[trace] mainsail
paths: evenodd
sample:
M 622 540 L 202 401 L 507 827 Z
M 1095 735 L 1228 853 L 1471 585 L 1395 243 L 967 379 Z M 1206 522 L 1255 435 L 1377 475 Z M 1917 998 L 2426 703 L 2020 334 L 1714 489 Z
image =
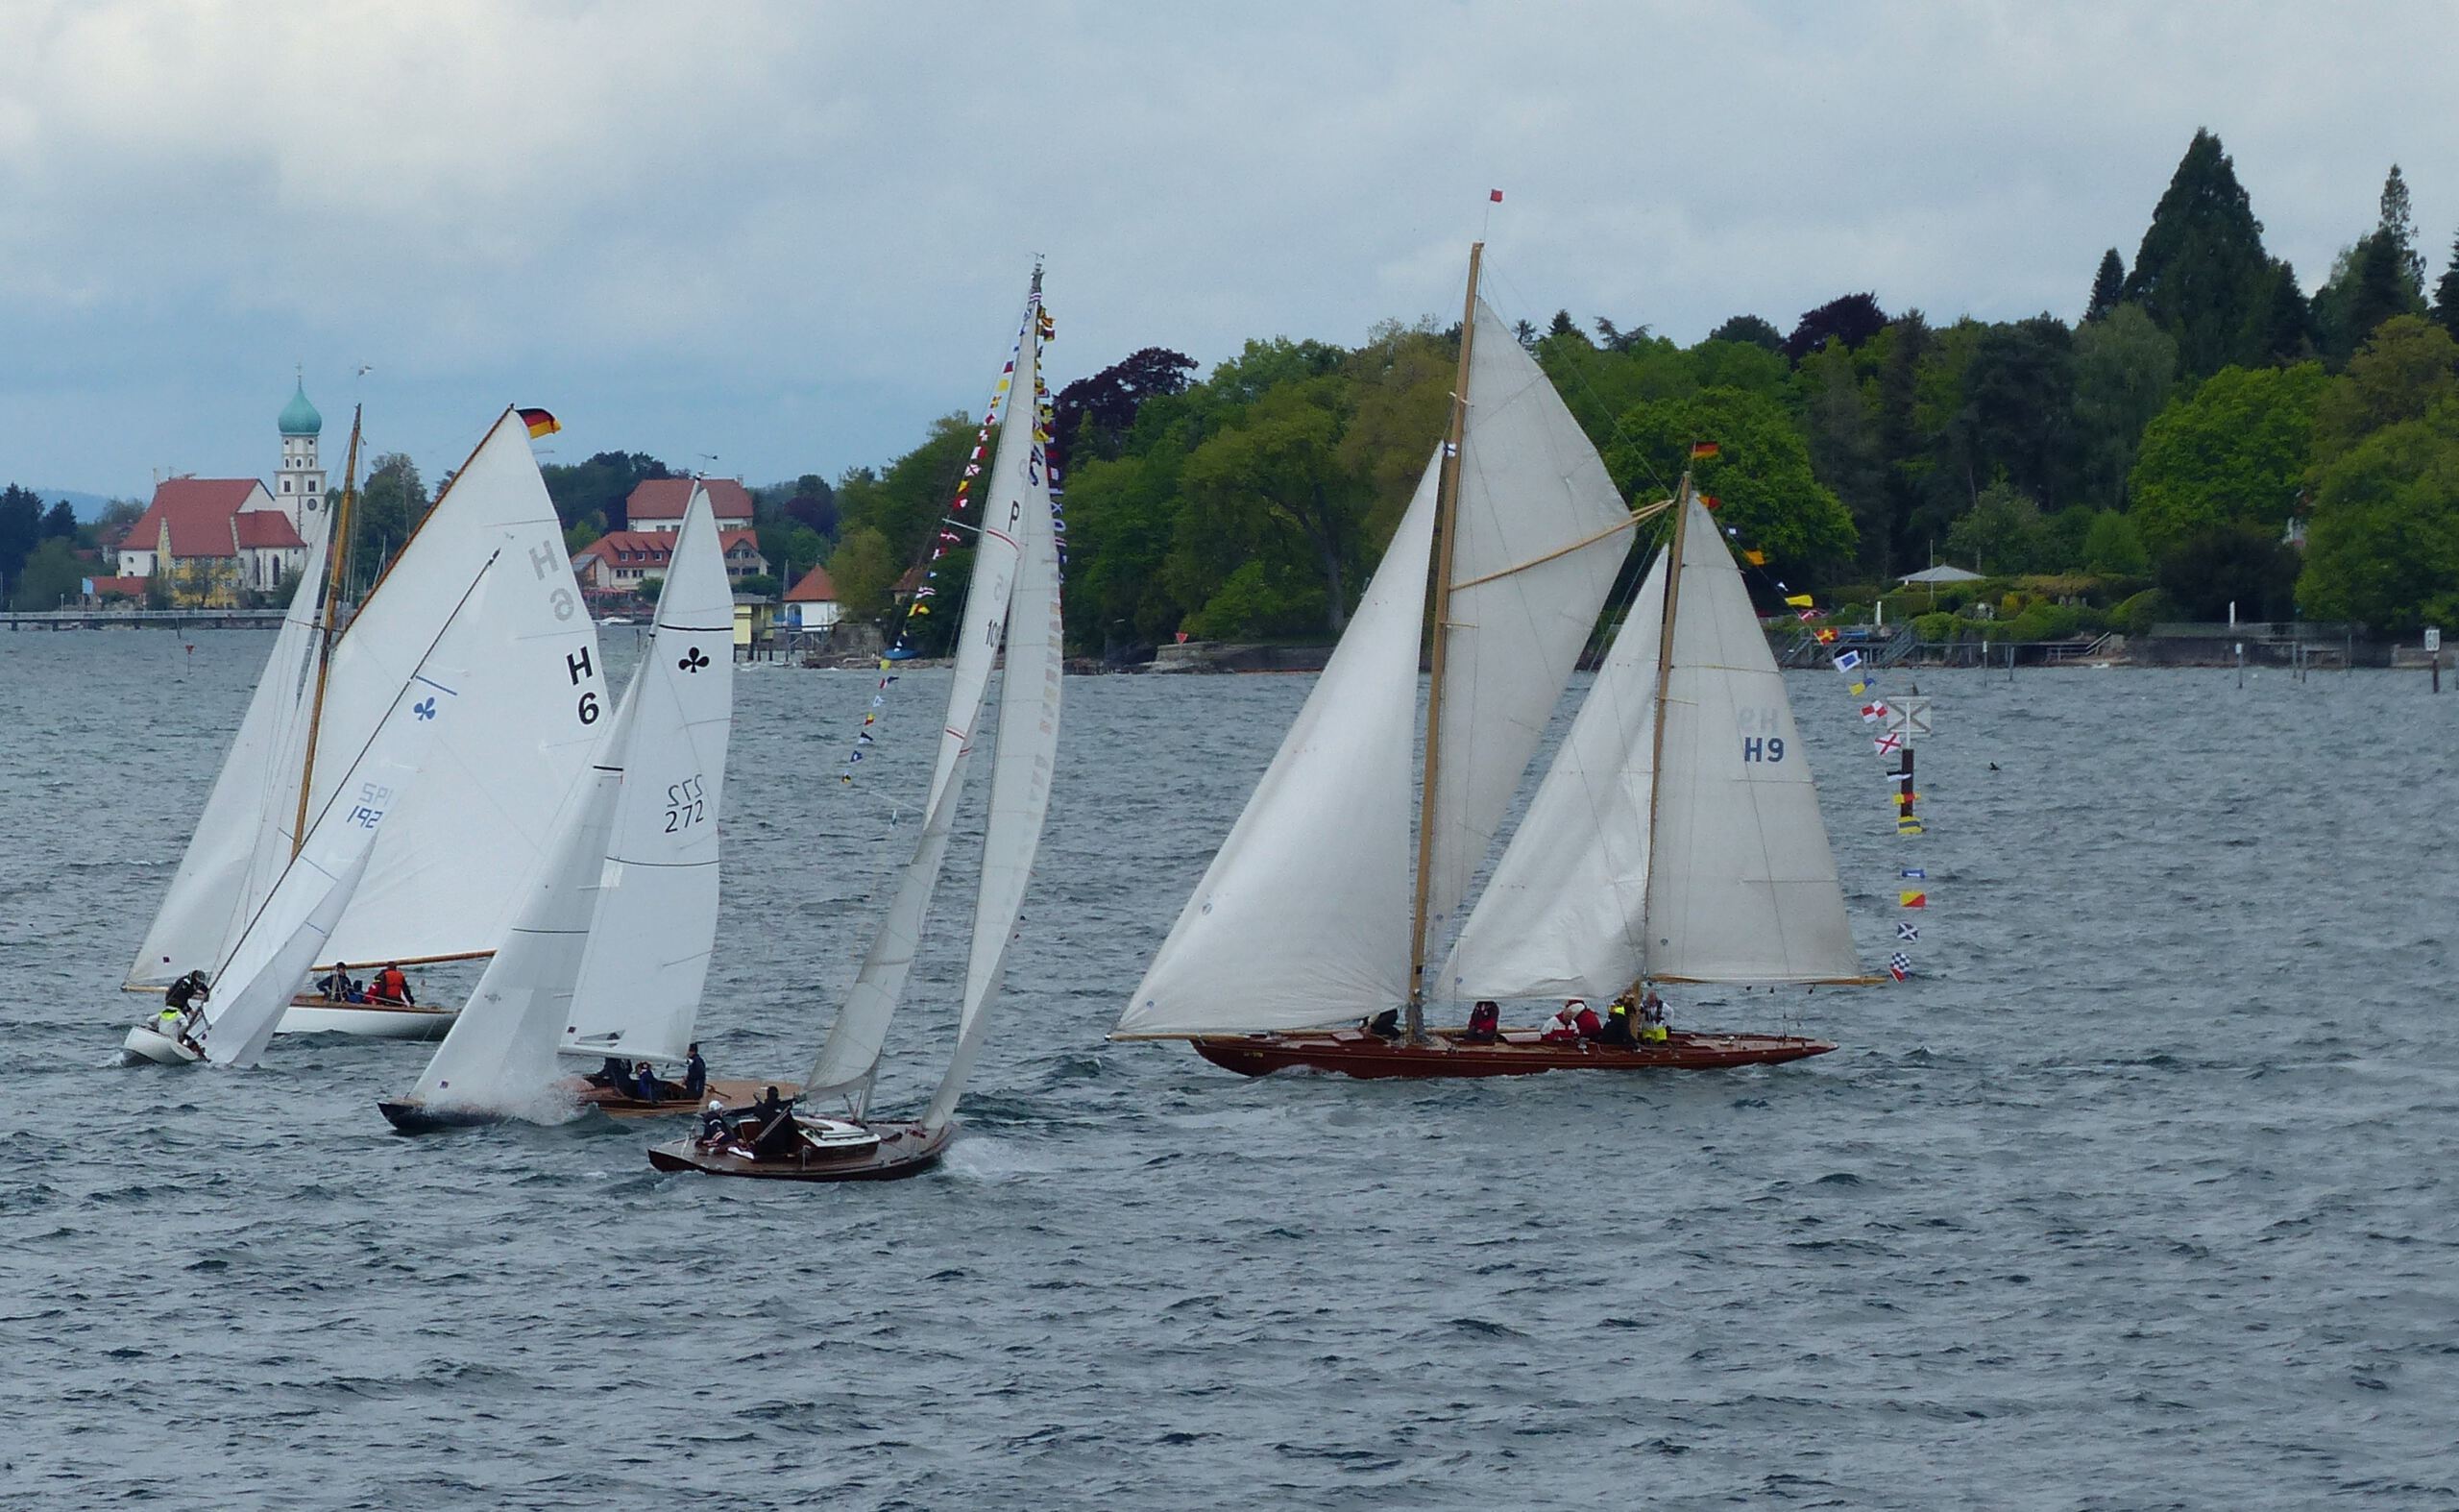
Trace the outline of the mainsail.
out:
M 987 1007 L 1001 981 L 1006 952 L 1015 928 L 1045 819 L 1058 746 L 1063 669 L 1060 572 L 1044 453 L 1037 443 L 1026 455 L 1027 472 L 1008 519 L 1020 552 L 1006 632 L 995 752 L 966 982 L 955 1051 L 922 1123 L 932 1130 L 947 1124 L 962 1092 L 985 1032 Z M 1029 408 L 1021 418 L 1028 429 L 1039 429 L 1039 416 Z
M 297 806 L 307 684 L 315 661 L 327 585 L 330 513 L 320 508 L 303 518 L 308 528 L 309 549 L 267 663 L 159 910 L 138 948 L 126 978 L 130 987 L 163 986 L 191 969 L 214 962 L 261 906 L 292 856 L 286 829 Z
M 920 833 L 846 1001 L 805 1081 L 805 1096 L 844 1095 L 859 1114 L 864 1106 L 889 1028 L 909 979 L 944 859 L 976 727 L 1009 612 L 1021 550 L 1016 531 L 1030 510 L 1039 509 L 1047 528 L 1048 495 L 1035 432 L 1038 352 L 1032 333 L 1039 311 L 1036 297 L 1029 303 L 988 485 L 979 492 L 984 503 L 972 572 L 957 645 L 951 688 Z
M 337 920 L 329 960 L 384 961 L 477 954 L 493 948 L 596 740 L 606 712 L 595 628 L 579 597 L 558 523 L 520 420 L 508 409 L 441 496 L 331 651 L 320 708 L 306 709 L 315 646 L 329 542 L 319 537 L 270 662 L 173 884 L 129 975 L 130 986 L 162 986 L 199 962 L 220 960 L 292 855 L 308 723 L 316 725 L 314 771 L 304 812 L 321 813 L 481 566 L 501 551 L 505 565 L 479 607 L 462 689 L 463 715 L 431 744 L 421 780 L 377 842 L 365 884 Z
M 718 898 L 718 819 L 731 717 L 732 597 L 706 490 L 694 488 L 682 521 L 645 659 L 627 686 L 599 750 L 506 938 L 417 1085 L 414 1099 L 431 1107 L 546 1113 L 557 1077 L 556 1051 L 665 1061 L 681 1060 L 691 1036 L 716 931 Z
M 713 508 L 704 489 L 694 488 L 659 600 L 647 656 L 624 695 L 631 721 L 617 763 L 624 773 L 563 1049 L 569 1053 L 679 1061 L 689 1047 L 714 944 L 719 907 L 719 817 L 732 714 L 733 598 Z

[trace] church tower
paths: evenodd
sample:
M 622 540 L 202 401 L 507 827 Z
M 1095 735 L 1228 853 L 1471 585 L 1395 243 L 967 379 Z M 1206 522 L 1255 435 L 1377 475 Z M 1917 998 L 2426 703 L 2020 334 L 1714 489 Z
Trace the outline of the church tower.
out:
M 325 488 L 326 476 L 318 458 L 318 440 L 321 430 L 321 415 L 304 395 L 303 375 L 289 402 L 281 410 L 278 422 L 282 440 L 282 451 L 273 494 L 275 501 L 304 537 L 307 534 L 306 521 L 321 516 L 326 504 Z

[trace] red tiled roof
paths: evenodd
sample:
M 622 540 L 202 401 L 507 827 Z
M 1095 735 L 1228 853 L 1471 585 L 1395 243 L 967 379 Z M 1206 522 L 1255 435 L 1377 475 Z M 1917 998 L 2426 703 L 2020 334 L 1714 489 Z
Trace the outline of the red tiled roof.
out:
M 676 532 L 631 530 L 610 531 L 572 555 L 576 563 L 581 557 L 595 556 L 611 566 L 618 565 L 635 568 L 659 567 L 668 563 L 678 537 Z M 722 529 L 718 538 L 722 554 L 735 555 L 740 548 L 758 552 L 756 531 L 749 529 Z
M 833 582 L 823 566 L 815 566 L 784 595 L 785 602 L 835 602 L 838 597 Z
M 203 479 L 180 476 L 158 484 L 152 502 L 122 540 L 124 549 L 150 550 L 158 549 L 163 523 L 170 525 L 170 553 L 176 557 L 229 558 L 236 555 L 231 520 L 260 485 L 256 479 Z
M 689 502 L 691 480 L 687 478 L 648 479 L 638 484 L 627 499 L 626 511 L 628 521 L 681 519 Z M 753 519 L 754 511 L 751 499 L 739 481 L 725 478 L 709 478 L 701 480 L 718 521 Z
M 140 598 L 145 594 L 148 580 L 141 576 L 96 576 L 92 580 L 95 597 L 120 596 Z
M 280 549 L 304 549 L 304 543 L 284 513 L 278 509 L 243 510 L 233 517 L 235 540 L 239 548 Z

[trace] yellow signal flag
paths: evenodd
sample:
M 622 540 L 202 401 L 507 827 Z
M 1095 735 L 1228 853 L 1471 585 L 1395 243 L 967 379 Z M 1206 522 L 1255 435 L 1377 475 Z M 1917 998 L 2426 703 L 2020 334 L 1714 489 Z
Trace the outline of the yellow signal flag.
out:
M 1811 595 L 1804 594 L 1788 596 L 1783 601 L 1789 606 L 1796 608 L 1809 608 L 1814 606 L 1814 597 Z
M 1754 566 L 1765 566 L 1768 559 L 1766 553 L 1761 550 L 1747 549 L 1741 553 L 1748 564 Z

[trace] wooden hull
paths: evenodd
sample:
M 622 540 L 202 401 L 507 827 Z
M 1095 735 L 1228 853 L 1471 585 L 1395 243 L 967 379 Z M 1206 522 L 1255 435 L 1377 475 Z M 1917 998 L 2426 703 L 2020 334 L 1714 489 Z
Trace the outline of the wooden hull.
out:
M 292 1000 L 276 1030 L 277 1034 L 303 1034 L 325 1033 L 405 1040 L 433 1040 L 442 1038 L 458 1015 L 456 1008 L 336 1002 L 304 994 Z
M 1508 1031 L 1499 1041 L 1488 1044 L 1462 1043 L 1454 1032 L 1437 1032 L 1424 1046 L 1389 1040 L 1356 1030 L 1195 1037 L 1194 1048 L 1207 1061 L 1243 1075 L 1259 1076 L 1290 1067 L 1305 1067 L 1363 1078 L 1424 1078 L 1523 1075 L 1561 1070 L 1618 1071 L 1705 1070 L 1784 1062 L 1836 1050 L 1833 1042 L 1785 1036 L 1673 1033 L 1664 1044 L 1630 1050 L 1593 1044 L 1547 1044 L 1533 1031 Z
M 733 1150 L 703 1150 L 696 1140 L 687 1138 L 650 1147 L 647 1153 L 652 1167 L 667 1172 L 694 1171 L 709 1175 L 802 1182 L 889 1181 L 916 1176 L 936 1165 L 954 1136 L 954 1124 L 928 1132 L 917 1122 L 867 1121 L 859 1127 L 877 1136 L 875 1140 L 833 1152 L 807 1145 L 793 1159 L 756 1159 Z

